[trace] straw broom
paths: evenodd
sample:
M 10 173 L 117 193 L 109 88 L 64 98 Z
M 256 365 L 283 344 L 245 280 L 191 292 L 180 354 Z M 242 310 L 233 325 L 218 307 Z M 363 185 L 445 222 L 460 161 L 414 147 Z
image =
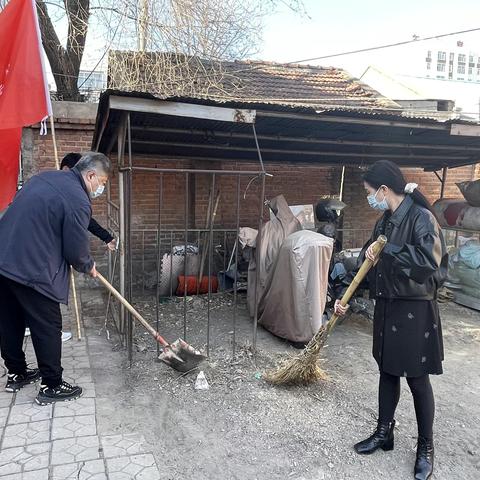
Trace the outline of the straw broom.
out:
M 275 370 L 267 372 L 264 377 L 267 382 L 277 385 L 300 384 L 306 385 L 317 380 L 325 379 L 326 375 L 318 364 L 319 356 L 329 334 L 333 329 L 338 319 L 338 315 L 334 314 L 327 324 L 321 326 L 319 330 L 301 353 L 285 361 Z M 366 258 L 355 277 L 340 301 L 342 306 L 346 306 L 352 297 L 358 287 L 368 272 L 376 262 L 387 241 L 387 237 L 380 235 L 374 245 L 374 250 L 375 262 Z

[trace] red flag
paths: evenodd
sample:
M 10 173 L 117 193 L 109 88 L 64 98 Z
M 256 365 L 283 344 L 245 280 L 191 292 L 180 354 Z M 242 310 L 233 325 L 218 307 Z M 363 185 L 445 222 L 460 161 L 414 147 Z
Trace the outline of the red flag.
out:
M 16 189 L 19 156 L 21 128 L 41 121 L 51 114 L 51 105 L 43 62 L 40 35 L 36 10 L 35 0 L 11 0 L 0 14 L 0 143 L 2 147 L 0 151 L 0 212 L 11 201 Z
M 10 203 L 16 193 L 19 168 L 19 157 L 22 128 L 18 127 L 13 129 L 0 129 L 0 170 L 1 174 L 0 181 L 0 213 Z

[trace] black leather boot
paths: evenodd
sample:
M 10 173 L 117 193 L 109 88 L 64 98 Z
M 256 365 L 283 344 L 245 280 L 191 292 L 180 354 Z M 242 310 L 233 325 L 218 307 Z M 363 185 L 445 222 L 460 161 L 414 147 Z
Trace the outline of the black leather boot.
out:
M 417 450 L 416 460 L 415 467 L 414 471 L 416 480 L 426 480 L 430 478 L 433 472 L 434 454 L 433 440 L 422 437 L 418 437 Z
M 394 433 L 395 419 L 390 423 L 386 423 L 379 421 L 375 432 L 368 438 L 354 445 L 356 453 L 365 455 L 373 453 L 380 448 L 385 451 L 393 450 L 394 446 Z

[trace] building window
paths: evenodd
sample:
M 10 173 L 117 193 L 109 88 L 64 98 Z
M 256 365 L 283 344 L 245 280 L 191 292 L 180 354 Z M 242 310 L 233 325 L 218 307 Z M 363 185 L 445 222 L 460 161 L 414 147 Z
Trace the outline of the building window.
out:
M 480 68 L 477 68 L 477 76 L 480 77 Z
M 468 75 L 473 75 L 473 70 L 470 66 L 468 69 Z
M 465 65 L 463 65 L 459 64 L 457 69 L 457 73 L 460 74 L 465 74 Z
M 433 52 L 429 51 L 427 53 L 427 59 L 431 59 L 431 53 Z
M 474 61 L 474 59 L 473 55 L 470 55 L 469 58 L 469 63 L 473 63 Z
M 439 62 L 446 62 L 446 52 L 440 51 L 438 51 L 438 57 L 437 57 Z
M 429 61 L 427 64 L 427 70 L 430 70 L 431 68 L 431 64 Z
M 452 51 L 449 55 L 449 62 L 452 63 L 454 62 L 454 57 L 455 55 Z
M 449 72 L 448 77 L 451 81 L 453 78 L 453 72 Z
M 459 54 L 458 57 L 458 63 L 461 64 L 465 64 L 466 62 L 466 55 L 464 54 Z
M 437 71 L 440 72 L 445 72 L 445 64 L 443 63 L 438 63 L 437 66 Z

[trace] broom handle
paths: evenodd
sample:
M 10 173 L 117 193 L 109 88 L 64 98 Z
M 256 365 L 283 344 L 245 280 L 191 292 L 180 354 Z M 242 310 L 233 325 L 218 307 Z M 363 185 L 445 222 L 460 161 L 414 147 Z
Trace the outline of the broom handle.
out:
M 353 296 L 355 292 L 369 271 L 379 258 L 380 254 L 387 243 L 387 239 L 384 235 L 380 235 L 377 239 L 373 246 L 373 252 L 375 257 L 375 261 L 366 258 L 342 298 L 340 304 L 345 307 Z M 330 332 L 335 325 L 339 317 L 334 313 L 328 323 L 328 331 Z
M 145 328 L 159 343 L 165 347 L 169 347 L 169 343 L 151 326 L 121 294 L 104 278 L 102 274 L 97 271 L 97 277 L 101 282 L 120 302 Z

